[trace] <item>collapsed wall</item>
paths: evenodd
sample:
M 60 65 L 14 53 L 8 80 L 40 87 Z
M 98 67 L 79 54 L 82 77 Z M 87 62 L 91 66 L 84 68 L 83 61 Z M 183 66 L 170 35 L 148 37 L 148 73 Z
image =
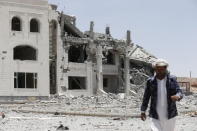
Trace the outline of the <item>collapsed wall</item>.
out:
M 149 77 L 154 75 L 154 68 L 153 70 L 152 65 L 156 60 L 157 58 L 151 54 L 149 53 L 143 48 L 138 45 L 134 45 L 132 50 L 130 54 L 129 53 L 130 59 L 130 77 L 131 89 L 131 93 L 135 94 L 139 93 L 138 94 L 142 95 L 144 90 L 145 85 L 146 87 L 146 82 Z
M 97 94 L 100 92 L 115 93 L 113 94 L 124 93 L 128 94 L 133 93 L 137 93 L 137 88 L 143 88 L 145 82 L 147 78 L 153 74 L 151 63 L 155 61 L 156 57 L 148 53 L 141 47 L 132 43 L 130 36 L 130 31 L 127 31 L 127 40 L 120 40 L 113 38 L 110 32 L 110 27 L 106 27 L 105 33 L 98 33 L 94 32 L 94 24 L 92 21 L 90 25 L 90 30 L 83 33 L 76 26 L 76 18 L 72 16 L 67 15 L 63 13 L 58 13 L 58 28 L 50 31 L 52 35 L 51 38 L 51 49 L 50 53 L 51 59 L 51 67 L 50 71 L 51 81 L 51 93 L 56 94 L 89 95 Z M 52 37 L 54 32 L 60 32 L 59 36 Z M 58 39 L 62 41 L 61 42 L 57 42 Z

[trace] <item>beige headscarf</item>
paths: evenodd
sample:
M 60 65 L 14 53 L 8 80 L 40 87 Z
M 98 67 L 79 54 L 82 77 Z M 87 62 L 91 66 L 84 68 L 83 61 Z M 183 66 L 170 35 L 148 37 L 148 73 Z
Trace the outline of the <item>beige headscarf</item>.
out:
M 156 62 L 153 63 L 153 68 L 157 67 L 158 66 L 164 66 L 168 67 L 169 65 L 167 61 L 163 59 L 157 59 Z

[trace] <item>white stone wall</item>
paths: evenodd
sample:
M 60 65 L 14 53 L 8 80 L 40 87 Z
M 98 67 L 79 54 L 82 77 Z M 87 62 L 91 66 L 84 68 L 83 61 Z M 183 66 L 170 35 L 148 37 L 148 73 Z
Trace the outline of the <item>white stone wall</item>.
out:
M 70 70 L 68 73 L 65 73 L 64 78 L 66 87 L 68 88 L 69 87 L 68 78 L 69 76 L 74 77 L 85 77 L 86 79 L 86 89 L 84 90 L 67 90 L 67 92 L 62 92 L 62 93 L 75 96 L 84 95 L 89 96 L 93 94 L 93 86 L 95 86 L 97 85 L 93 85 L 93 84 L 92 80 L 93 82 L 92 66 L 91 62 L 85 63 L 68 63 L 67 61 L 67 64 Z M 66 55 L 68 55 L 67 53 Z
M 49 21 L 55 20 L 57 24 L 57 67 L 56 72 L 57 70 L 57 77 L 56 75 L 57 79 L 56 78 L 57 86 L 57 94 L 60 94 L 58 95 L 62 94 L 61 86 L 65 86 L 66 81 L 63 77 L 63 80 L 61 80 L 64 75 L 61 68 L 60 67 L 65 64 L 63 63 L 62 58 L 63 56 L 65 59 L 66 62 L 67 60 L 66 55 L 65 55 L 63 47 L 63 42 L 61 38 L 61 29 L 60 24 L 58 18 L 59 20 L 60 15 L 57 11 L 50 9 L 49 10 Z
M 58 52 L 59 56 L 58 59 L 59 59 L 58 62 L 61 66 L 62 61 L 59 58 L 63 56 L 65 57 L 64 69 L 68 69 L 70 70 L 66 73 L 62 73 L 62 71 L 60 70 L 58 71 L 58 75 L 57 75 L 59 82 L 58 86 L 59 90 L 59 95 L 63 95 L 62 94 L 70 96 L 78 96 L 83 95 L 90 96 L 96 94 L 97 88 L 97 84 L 98 80 L 96 77 L 96 73 L 97 67 L 96 69 L 96 64 L 92 64 L 92 62 L 78 63 L 68 62 L 68 53 L 62 50 L 60 46 Z M 78 77 L 86 77 L 86 89 L 84 90 L 68 90 L 69 82 L 68 83 L 68 78 L 69 76 Z M 118 78 L 119 72 L 118 67 L 119 69 L 119 54 L 116 54 L 115 57 L 115 64 L 113 65 L 103 65 L 103 75 L 107 75 L 111 76 L 116 77 Z M 109 81 L 110 87 L 117 86 L 118 82 L 119 81 L 113 82 L 114 81 Z M 67 89 L 67 91 L 62 91 L 61 86 L 65 86 Z M 62 80 L 60 79 L 63 78 Z
M 0 2 L 5 2 L 13 5 L 20 4 L 20 6 L 26 5 L 35 6 L 33 5 L 38 6 L 49 6 L 47 5 L 48 1 L 49 0 L 0 0 Z
M 16 0 L 7 0 L 9 1 L 0 0 L 0 25 L 1 29 L 0 34 L 0 96 L 49 96 L 49 34 L 48 11 L 48 5 L 45 0 L 45 5 L 42 1 L 39 6 L 39 1 L 37 0 L 37 6 L 30 5 L 31 0 L 25 0 L 21 3 Z M 38 75 L 37 89 L 14 89 L 14 72 L 24 72 L 37 73 Z M 36 61 L 25 61 L 13 60 L 13 48 L 19 45 L 28 45 L 36 48 L 38 52 Z M 13 16 L 19 17 L 22 21 L 22 31 L 11 31 L 11 21 Z M 40 33 L 31 33 L 29 28 L 30 28 L 30 18 L 35 18 L 39 21 L 40 25 Z M 28 6 L 24 3 L 27 2 Z M 3 60 L 2 57 L 6 57 Z

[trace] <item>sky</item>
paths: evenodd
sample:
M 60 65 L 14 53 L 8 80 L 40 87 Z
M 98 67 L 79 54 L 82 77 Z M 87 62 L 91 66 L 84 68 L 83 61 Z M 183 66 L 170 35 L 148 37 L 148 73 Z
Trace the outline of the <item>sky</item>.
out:
M 184 76 L 189 77 L 190 72 L 191 70 L 192 77 L 197 77 L 197 10 L 197 0 L 49 0 L 49 3 L 58 4 L 59 6 L 58 10 L 63 10 L 67 14 L 76 16 L 77 20 L 77 26 L 81 31 L 85 31 L 89 30 L 90 21 L 94 21 L 95 25 L 94 31 L 104 33 L 106 26 L 110 26 L 112 36 L 117 38 L 124 39 L 126 38 L 126 31 L 131 29 L 132 39 L 133 43 L 137 44 L 145 48 L 145 49 L 156 57 L 165 59 L 170 63 L 169 69 L 172 74 L 178 76 Z

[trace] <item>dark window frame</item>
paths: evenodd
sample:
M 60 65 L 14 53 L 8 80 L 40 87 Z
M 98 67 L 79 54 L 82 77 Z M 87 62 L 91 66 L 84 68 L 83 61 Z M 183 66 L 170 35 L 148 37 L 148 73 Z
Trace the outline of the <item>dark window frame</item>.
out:
M 14 89 L 37 89 L 37 84 L 38 78 L 37 74 L 39 73 L 25 72 L 14 72 Z M 27 74 L 31 74 L 32 75 L 33 87 L 34 88 L 29 88 L 27 85 Z M 21 85 L 19 88 L 19 81 L 20 83 L 24 82 L 24 86 L 23 84 L 21 88 Z M 24 79 L 19 79 L 19 76 L 24 77 Z
M 86 51 L 87 46 L 85 45 L 81 45 L 75 46 L 73 45 L 69 47 L 68 54 L 68 62 L 75 63 L 85 63 L 85 60 L 86 62 L 88 57 Z
M 108 78 L 103 78 L 103 87 L 108 87 L 109 83 L 108 84 L 109 80 Z
M 87 90 L 87 77 L 73 76 L 69 76 L 68 78 L 68 82 L 69 86 L 68 85 L 68 90 Z M 83 83 L 80 83 L 81 82 Z
M 103 64 L 106 65 L 116 65 L 116 54 L 111 50 L 106 51 L 108 52 L 103 52 L 104 59 L 103 60 Z
M 30 31 L 32 33 L 40 33 L 40 23 L 38 19 L 34 18 L 32 18 L 29 23 L 30 27 L 29 25 Z
M 33 61 L 37 61 L 38 57 L 38 53 L 37 49 L 31 46 L 27 45 L 20 45 L 13 48 L 13 59 L 15 60 L 19 60 L 23 61 L 28 60 Z M 29 51 L 26 50 L 28 49 Z M 26 53 L 28 54 L 25 54 Z
M 16 16 L 14 16 L 11 21 L 11 30 L 14 31 L 22 31 L 22 22 L 20 18 Z

